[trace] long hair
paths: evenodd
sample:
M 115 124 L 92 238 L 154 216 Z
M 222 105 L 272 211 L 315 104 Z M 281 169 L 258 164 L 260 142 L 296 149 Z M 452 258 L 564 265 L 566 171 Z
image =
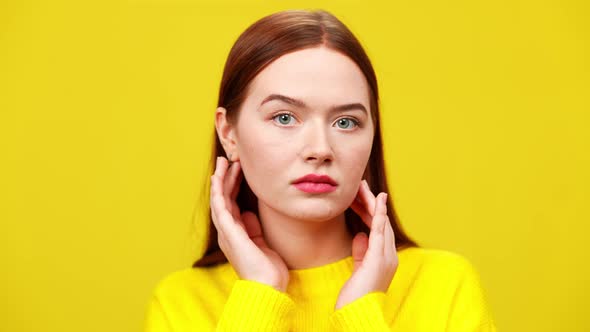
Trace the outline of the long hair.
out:
M 285 10 L 262 18 L 251 25 L 240 35 L 230 51 L 224 69 L 218 99 L 218 107 L 224 107 L 229 121 L 234 121 L 247 93 L 250 82 L 269 64 L 285 54 L 304 49 L 323 46 L 342 53 L 352 59 L 360 68 L 368 82 L 370 99 L 370 112 L 375 128 L 373 143 L 367 167 L 363 177 L 369 185 L 374 194 L 381 192 L 390 192 L 388 188 L 384 164 L 381 129 L 379 119 L 379 104 L 377 78 L 371 63 L 361 44 L 348 28 L 331 13 L 321 10 L 310 11 L 302 10 Z M 209 209 L 209 234 L 205 252 L 202 258 L 193 263 L 193 267 L 209 266 L 227 262 L 227 259 L 218 246 L 216 229 L 211 219 L 211 212 Z M 403 230 L 391 200 L 391 195 L 388 195 L 387 212 L 394 231 L 397 250 L 419 246 Z M 246 181 L 242 181 L 236 201 L 241 212 L 248 210 L 258 214 L 257 198 L 251 190 Z M 345 212 L 345 220 L 348 231 L 354 236 L 359 232 L 370 233 L 370 229 L 352 209 L 348 208 Z M 219 139 L 214 130 L 215 145 L 209 162 L 212 167 L 218 155 L 227 157 Z

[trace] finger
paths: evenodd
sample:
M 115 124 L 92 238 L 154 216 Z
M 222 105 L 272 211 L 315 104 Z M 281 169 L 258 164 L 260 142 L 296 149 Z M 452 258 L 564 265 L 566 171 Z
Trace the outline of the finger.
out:
M 231 196 L 233 193 L 236 179 L 239 171 L 239 164 L 234 162 L 229 165 L 227 173 L 225 178 L 223 182 L 223 190 L 224 195 L 228 201 L 231 200 Z
M 240 176 L 241 172 L 240 166 L 239 162 L 234 162 L 230 165 L 230 169 L 228 171 L 227 178 L 224 184 L 224 196 L 226 200 L 226 204 L 230 207 L 232 215 L 235 219 L 240 219 L 240 210 L 238 205 L 236 202 L 236 198 L 239 191 Z
M 236 164 L 236 168 L 237 168 L 235 172 L 238 174 L 235 177 L 233 189 L 231 195 L 231 199 L 234 200 L 237 198 L 239 192 L 241 181 L 243 178 L 243 173 L 241 169 L 241 164 L 237 161 L 233 163 Z
M 370 214 L 374 211 L 376 203 L 376 199 L 369 187 L 367 182 L 364 179 L 361 183 L 360 194 L 361 201 L 364 203 L 366 207 Z
M 210 201 L 211 211 L 214 218 L 214 223 L 218 231 L 219 232 L 223 232 L 224 228 L 220 220 L 221 215 L 222 215 L 224 210 L 226 210 L 225 204 L 225 200 L 221 193 L 220 186 L 220 178 L 216 175 L 211 175 L 211 186 Z
M 378 259 L 383 255 L 384 236 L 383 235 L 383 225 L 387 217 L 385 213 L 384 214 L 385 209 L 383 199 L 384 194 L 380 193 L 377 197 L 375 209 L 372 222 L 371 232 L 369 236 L 369 243 L 368 254 L 372 257 Z
M 219 193 L 223 198 L 225 202 L 225 207 L 231 214 L 234 219 L 235 220 L 239 219 L 239 207 L 234 203 L 232 201 L 231 195 L 233 194 L 235 181 L 236 181 L 236 172 L 239 172 L 239 165 L 234 165 L 234 162 L 230 165 L 226 158 L 222 157 L 217 157 L 216 162 L 215 176 L 219 178 L 221 183 Z
M 354 262 L 353 267 L 353 272 L 357 270 L 360 266 L 363 260 L 368 247 L 368 236 L 363 232 L 359 232 L 354 236 L 352 244 L 352 254 Z
M 355 200 L 351 205 L 351 207 L 361 218 L 364 223 L 371 229 L 373 216 L 374 206 L 374 198 L 372 197 L 372 193 L 368 190 L 368 186 L 365 180 L 362 180 L 359 186 Z
M 242 218 L 246 232 L 251 240 L 259 247 L 268 247 L 264 239 L 259 220 L 255 214 L 251 211 L 247 211 L 242 214 Z
M 219 177 L 222 181 L 224 180 L 227 169 L 227 160 L 223 157 L 217 157 L 216 161 L 216 165 L 214 175 Z
M 373 213 L 373 215 L 374 221 L 378 219 L 378 224 L 373 228 L 378 232 L 383 233 L 385 218 L 387 218 L 386 207 L 386 202 L 387 194 L 383 193 L 380 193 L 376 198 L 376 202 L 375 209 Z
M 389 216 L 387 219 L 387 227 L 385 230 L 389 235 L 390 240 L 387 242 L 389 243 L 386 248 L 387 249 L 385 253 L 387 256 L 389 260 L 397 261 L 397 248 L 395 242 L 395 233 L 393 229 L 393 225 L 389 219 Z M 386 210 L 387 208 L 387 203 L 385 206 Z M 387 209 L 385 212 L 387 213 Z
M 372 217 L 367 211 L 365 206 L 360 202 L 355 200 L 356 201 L 353 201 L 350 207 L 351 207 L 354 212 L 358 215 L 359 215 L 363 222 L 371 228 L 372 221 Z
M 387 196 L 389 196 L 385 193 L 383 193 L 380 198 L 380 203 L 381 203 L 379 207 L 376 206 L 374 215 L 381 215 L 382 217 L 382 222 L 380 232 L 384 233 L 386 222 L 388 221 L 387 210 Z
M 217 177 L 215 175 L 211 175 L 210 180 L 210 196 L 209 194 L 210 202 L 210 207 L 212 218 L 215 226 L 219 231 L 219 228 L 217 222 L 217 207 L 214 202 L 215 202 L 217 195 L 216 181 Z
M 242 227 L 232 227 L 237 224 L 240 225 L 242 224 L 239 219 L 234 218 L 228 209 L 225 198 L 221 190 L 222 186 L 221 180 L 218 175 L 213 175 L 211 178 L 211 206 L 212 214 L 215 218 L 214 222 L 219 234 L 222 233 L 225 235 L 232 233 L 232 235 L 236 235 L 235 228 L 243 231 Z
M 222 227 L 218 216 L 221 209 L 219 206 L 219 196 L 217 187 L 218 177 L 215 175 L 211 175 L 211 181 L 210 204 L 211 216 L 214 226 L 217 231 L 217 241 L 219 245 L 223 252 L 225 252 L 227 242 L 225 238 L 224 231 L 223 227 Z
M 211 178 L 211 192 L 210 199 L 211 203 L 210 204 L 213 211 L 218 218 L 220 211 L 219 209 L 213 209 L 214 205 L 213 203 L 215 199 L 216 195 L 220 195 L 223 200 L 223 191 L 221 186 L 217 186 L 217 178 L 222 184 L 227 170 L 227 164 L 224 163 L 223 157 L 216 157 L 216 164 L 213 176 Z M 219 229 L 218 225 L 215 226 Z
M 389 260 L 393 259 L 393 256 L 396 249 L 395 244 L 395 236 L 392 225 L 389 218 L 387 214 L 387 195 L 385 195 L 385 200 L 384 205 L 385 209 L 384 213 L 385 213 L 384 236 L 384 253 L 385 257 Z
M 384 242 L 385 240 L 384 247 L 384 253 L 385 257 L 389 260 L 392 260 L 396 252 L 396 251 L 395 235 L 391 224 L 388 219 L 385 226 Z

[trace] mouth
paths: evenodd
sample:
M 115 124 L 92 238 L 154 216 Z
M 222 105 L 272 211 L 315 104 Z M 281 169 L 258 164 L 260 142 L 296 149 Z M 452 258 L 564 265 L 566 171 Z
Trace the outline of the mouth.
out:
M 325 193 L 334 191 L 338 185 L 337 182 L 327 175 L 309 174 L 294 181 L 293 180 L 293 185 L 298 189 L 305 192 L 310 193 Z

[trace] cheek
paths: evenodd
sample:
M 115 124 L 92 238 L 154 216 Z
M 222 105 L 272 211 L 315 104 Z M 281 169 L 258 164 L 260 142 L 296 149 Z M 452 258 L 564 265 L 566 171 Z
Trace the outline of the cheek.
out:
M 368 162 L 370 156 L 372 144 L 372 139 L 370 138 L 359 139 L 347 145 L 341 152 L 341 157 L 343 168 L 343 175 L 352 182 L 360 181 Z
M 356 196 L 358 191 L 359 186 L 368 163 L 371 151 L 372 142 L 372 138 L 358 139 L 353 143 L 349 144 L 341 153 L 341 175 L 346 185 L 343 188 L 342 194 L 343 204 L 347 204 L 350 205 Z
M 293 151 L 289 151 L 293 147 L 287 142 L 283 142 L 274 135 L 264 134 L 265 130 L 253 130 L 241 135 L 237 145 L 241 164 L 245 178 L 252 190 L 257 196 L 262 197 L 269 195 L 274 195 L 273 184 L 276 184 L 288 181 L 286 171 L 292 162 Z M 283 181 L 275 181 L 279 179 L 283 179 Z

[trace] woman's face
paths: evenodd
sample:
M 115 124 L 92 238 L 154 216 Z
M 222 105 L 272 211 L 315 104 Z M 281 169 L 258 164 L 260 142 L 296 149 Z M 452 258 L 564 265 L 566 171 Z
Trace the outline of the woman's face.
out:
M 322 47 L 318 47 L 289 53 L 277 59 L 258 74 L 252 82 L 247 96 L 239 112 L 235 129 L 236 148 L 245 178 L 258 199 L 259 203 L 289 217 L 314 221 L 322 221 L 334 218 L 343 213 L 355 198 L 370 155 L 374 133 L 374 125 L 371 120 L 369 104 L 369 88 L 363 73 L 351 59 L 341 53 Z M 326 175 L 332 178 L 337 184 L 331 187 L 311 184 L 295 186 L 294 181 L 308 174 Z M 320 192 L 303 191 L 305 186 L 309 189 L 319 188 Z M 321 192 L 322 187 L 332 191 Z

